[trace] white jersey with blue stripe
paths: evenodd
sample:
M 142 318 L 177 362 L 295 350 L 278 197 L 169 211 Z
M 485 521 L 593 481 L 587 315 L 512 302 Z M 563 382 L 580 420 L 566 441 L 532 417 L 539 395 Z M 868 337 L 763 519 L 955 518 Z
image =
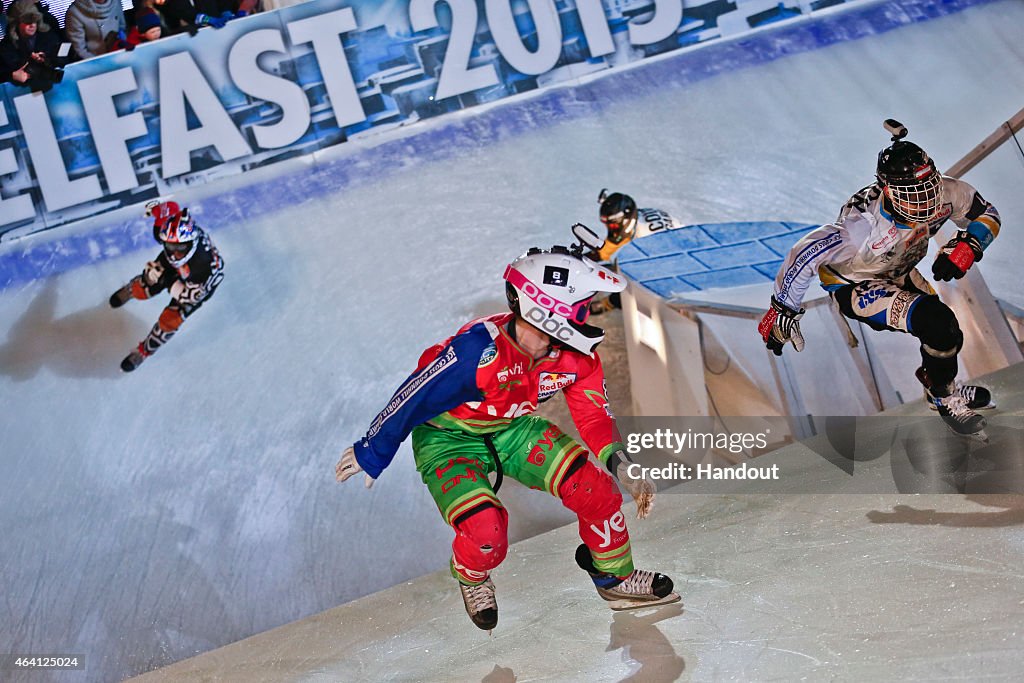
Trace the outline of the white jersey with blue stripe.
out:
M 845 285 L 871 280 L 899 281 L 908 275 L 926 255 L 929 240 L 948 219 L 975 237 L 985 249 L 999 232 L 1000 220 L 997 210 L 982 198 L 969 183 L 943 175 L 940 210 L 927 222 L 905 224 L 897 220 L 887 209 L 881 186 L 875 184 L 862 189 L 847 202 L 835 223 L 823 225 L 804 236 L 791 248 L 775 280 L 774 295 L 780 302 L 793 309 L 798 309 L 813 278 L 817 276 L 823 288 L 830 291 Z

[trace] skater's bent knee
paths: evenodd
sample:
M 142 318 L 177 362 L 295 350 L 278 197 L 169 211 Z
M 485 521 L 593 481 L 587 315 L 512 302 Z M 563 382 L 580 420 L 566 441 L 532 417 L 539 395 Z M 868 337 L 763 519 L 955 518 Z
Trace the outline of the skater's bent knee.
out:
M 131 297 L 138 300 L 144 300 L 149 298 L 148 292 L 142 283 L 140 278 L 134 278 L 130 284 Z
M 158 324 L 161 330 L 165 332 L 169 332 L 176 331 L 181 325 L 183 321 L 183 317 L 180 311 L 172 307 L 167 307 L 162 312 L 158 320 Z
M 588 460 L 585 465 L 565 479 L 559 489 L 559 494 L 565 506 L 584 519 L 606 519 L 619 510 L 623 501 L 614 479 Z
M 460 518 L 454 525 L 456 532 L 455 548 L 456 553 L 472 563 L 475 568 L 487 570 L 497 566 L 505 558 L 508 546 L 507 529 L 507 510 L 491 505 L 477 510 L 466 516 Z
M 939 351 L 953 350 L 954 355 L 963 343 L 963 337 L 955 313 L 935 295 L 921 297 L 916 303 L 910 317 L 910 327 L 913 335 L 929 348 Z

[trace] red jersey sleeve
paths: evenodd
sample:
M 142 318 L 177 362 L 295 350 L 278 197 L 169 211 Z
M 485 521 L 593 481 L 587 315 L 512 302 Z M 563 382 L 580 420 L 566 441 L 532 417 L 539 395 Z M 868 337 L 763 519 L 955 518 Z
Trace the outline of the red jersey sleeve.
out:
M 581 354 L 576 381 L 563 390 L 571 415 L 583 441 L 602 463 L 606 462 L 612 453 L 624 447 L 613 415 L 609 405 L 602 365 L 599 357 L 596 353 L 592 356 L 585 356 Z

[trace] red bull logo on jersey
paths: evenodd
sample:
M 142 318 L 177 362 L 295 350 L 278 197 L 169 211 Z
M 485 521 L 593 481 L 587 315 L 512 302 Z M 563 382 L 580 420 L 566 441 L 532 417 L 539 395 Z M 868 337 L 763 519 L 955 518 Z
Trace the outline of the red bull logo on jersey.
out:
M 546 400 L 561 390 L 575 382 L 577 375 L 574 373 L 551 373 L 545 372 L 539 374 L 538 393 L 538 397 L 540 401 Z

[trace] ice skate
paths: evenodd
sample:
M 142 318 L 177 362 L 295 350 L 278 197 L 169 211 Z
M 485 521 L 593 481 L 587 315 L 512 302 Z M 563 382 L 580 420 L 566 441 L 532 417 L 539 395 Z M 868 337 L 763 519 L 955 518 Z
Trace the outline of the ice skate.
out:
M 997 408 L 991 393 L 987 388 L 975 385 L 967 385 L 957 382 L 955 391 L 963 397 L 971 410 L 984 410 Z M 931 385 L 924 367 L 919 367 L 916 372 L 917 378 L 925 388 L 925 399 L 931 410 L 938 410 L 927 391 Z
M 947 396 L 941 397 L 934 396 L 931 389 L 927 389 L 929 401 L 935 408 L 945 423 L 955 434 L 978 440 L 984 443 L 988 443 L 988 437 L 984 430 L 986 423 L 985 419 L 968 406 L 968 403 L 964 396 L 951 385 L 949 388 L 951 393 Z
M 489 576 L 484 582 L 471 586 L 458 582 L 467 613 L 478 628 L 489 631 L 496 627 L 498 620 L 498 612 L 494 585 Z
M 129 301 L 132 297 L 131 283 L 128 283 L 120 288 L 110 296 L 109 303 L 112 308 L 119 308 Z
M 617 611 L 651 607 L 678 602 L 681 598 L 678 593 L 673 592 L 673 583 L 670 578 L 662 574 L 645 570 L 635 569 L 627 578 L 623 579 L 597 570 L 593 563 L 592 557 L 586 545 L 581 543 L 576 552 L 576 560 L 578 565 L 590 574 L 599 595 L 608 602 L 611 609 Z
M 120 367 L 125 372 L 131 372 L 140 366 L 142 363 L 150 354 L 146 352 L 144 346 L 140 343 L 137 349 L 132 351 L 121 363 Z

